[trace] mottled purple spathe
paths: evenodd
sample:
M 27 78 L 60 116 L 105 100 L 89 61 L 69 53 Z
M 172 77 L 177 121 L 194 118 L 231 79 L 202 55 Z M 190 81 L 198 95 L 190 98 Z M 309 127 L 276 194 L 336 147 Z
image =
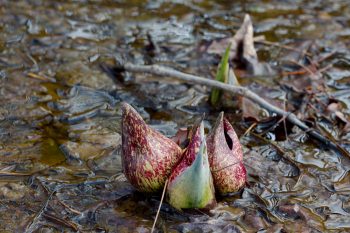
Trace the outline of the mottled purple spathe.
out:
M 147 125 L 139 114 L 127 103 L 121 103 L 122 115 L 122 162 L 124 174 L 133 186 L 140 191 L 145 192 L 156 192 L 162 189 L 173 168 L 179 161 L 182 155 L 182 149 L 174 142 Z
M 212 131 L 207 137 L 208 156 L 216 190 L 223 195 L 229 193 L 238 191 L 245 184 L 246 180 L 246 170 L 243 163 L 243 156 L 242 147 L 236 134 L 232 126 L 227 119 L 223 117 L 223 113 L 220 113 L 218 118 Z

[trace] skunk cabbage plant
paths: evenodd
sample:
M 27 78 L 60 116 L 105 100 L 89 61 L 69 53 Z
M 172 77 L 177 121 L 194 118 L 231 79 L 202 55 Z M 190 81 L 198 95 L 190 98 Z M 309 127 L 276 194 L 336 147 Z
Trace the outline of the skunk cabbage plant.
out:
M 179 163 L 182 155 L 182 149 L 174 142 L 147 125 L 142 118 L 133 107 L 126 103 L 121 103 L 122 115 L 122 162 L 124 174 L 130 183 L 138 190 L 144 192 L 155 192 L 162 190 L 175 165 Z
M 207 137 L 208 155 L 210 166 L 214 181 L 216 191 L 223 195 L 237 191 L 246 183 L 246 170 L 243 163 L 243 156 L 242 147 L 236 134 L 232 126 L 224 116 L 223 111 L 217 119 L 215 125 L 210 133 Z
M 204 132 L 203 122 L 201 122 L 200 126 L 195 126 L 193 129 L 192 137 L 180 163 L 176 166 L 171 175 L 168 182 L 167 191 L 168 202 L 174 207 L 178 209 L 199 208 L 206 208 L 215 205 L 215 192 L 207 154 L 207 147 Z

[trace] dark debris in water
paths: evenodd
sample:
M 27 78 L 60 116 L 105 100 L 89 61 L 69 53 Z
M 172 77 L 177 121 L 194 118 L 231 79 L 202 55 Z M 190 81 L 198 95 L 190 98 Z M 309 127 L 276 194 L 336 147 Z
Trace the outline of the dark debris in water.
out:
M 160 200 L 159 195 L 149 196 L 136 192 L 126 180 L 121 171 L 121 139 L 119 102 L 124 101 L 132 104 L 150 125 L 170 137 L 174 136 L 179 128 L 185 128 L 193 124 L 202 114 L 206 114 L 206 127 L 210 128 L 219 111 L 208 104 L 209 88 L 171 81 L 149 75 L 129 73 L 111 80 L 118 72 L 112 68 L 122 59 L 141 64 L 159 64 L 213 79 L 220 58 L 216 55 L 204 53 L 199 49 L 201 45 L 225 40 L 236 34 L 246 13 L 250 14 L 254 29 L 254 43 L 253 59 L 249 61 L 249 49 L 242 58 L 246 65 L 261 63 L 275 71 L 274 75 L 253 68 L 248 73 L 232 61 L 238 81 L 266 98 L 269 102 L 296 114 L 310 126 L 315 127 L 339 145 L 350 150 L 350 99 L 349 80 L 350 56 L 349 49 L 350 5 L 345 1 L 241 1 L 189 1 L 185 2 L 153 1 L 15 1 L 3 0 L 0 6 L 0 232 L 150 232 Z M 222 103 L 244 146 L 244 162 L 248 172 L 248 184 L 242 191 L 230 196 L 220 197 L 218 206 L 209 212 L 196 210 L 180 212 L 163 202 L 156 228 L 160 232 L 349 232 L 350 206 L 350 159 L 316 143 L 303 132 L 247 101 L 233 97 Z

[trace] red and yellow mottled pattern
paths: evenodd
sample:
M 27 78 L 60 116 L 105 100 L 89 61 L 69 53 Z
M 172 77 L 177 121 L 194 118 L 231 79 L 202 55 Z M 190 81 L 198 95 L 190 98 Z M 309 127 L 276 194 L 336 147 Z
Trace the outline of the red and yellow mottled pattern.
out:
M 174 166 L 178 163 L 182 156 L 182 149 L 174 142 L 147 125 L 139 114 L 128 103 L 122 103 L 121 107 L 122 109 L 122 161 L 124 173 L 131 184 L 140 191 L 145 192 L 156 192 L 162 189 Z
M 221 113 L 217 120 L 215 125 L 211 133 L 207 137 L 208 156 L 211 169 L 214 180 L 214 184 L 216 189 L 219 193 L 223 195 L 231 192 L 235 192 L 239 190 L 245 184 L 246 180 L 246 170 L 243 164 L 243 156 L 242 147 L 236 134 L 232 126 L 227 119 L 223 117 L 223 113 Z M 227 136 L 231 138 L 232 142 L 232 149 L 230 149 L 225 136 L 226 131 Z

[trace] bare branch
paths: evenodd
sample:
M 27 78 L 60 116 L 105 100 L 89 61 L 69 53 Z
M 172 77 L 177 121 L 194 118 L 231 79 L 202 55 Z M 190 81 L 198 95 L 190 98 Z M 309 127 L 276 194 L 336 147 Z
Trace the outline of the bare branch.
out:
M 261 97 L 245 87 L 233 85 L 229 85 L 224 83 L 190 74 L 187 74 L 170 68 L 157 65 L 138 65 L 130 63 L 125 63 L 124 65 L 120 65 L 119 69 L 131 72 L 142 73 L 147 73 L 165 77 L 172 77 L 184 81 L 188 83 L 205 85 L 210 87 L 214 87 L 237 95 L 243 96 L 251 100 L 263 108 L 280 116 L 286 118 L 289 122 L 303 130 L 312 137 L 316 139 L 332 149 L 350 158 L 350 154 L 345 149 L 340 147 L 337 143 L 326 137 L 321 134 L 314 129 L 309 127 L 298 118 L 294 113 L 285 111 L 271 104 Z

